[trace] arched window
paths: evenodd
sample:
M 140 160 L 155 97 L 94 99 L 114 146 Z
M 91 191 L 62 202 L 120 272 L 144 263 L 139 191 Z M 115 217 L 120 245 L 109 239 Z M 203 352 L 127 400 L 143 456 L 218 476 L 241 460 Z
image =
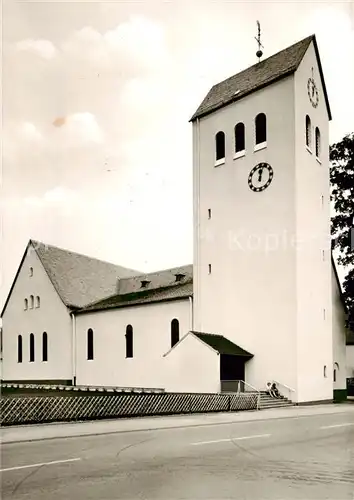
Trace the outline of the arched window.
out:
M 46 332 L 43 332 L 42 339 L 42 361 L 48 361 L 48 336 Z
M 320 132 L 318 127 L 316 127 L 315 132 L 315 139 L 316 157 L 318 157 L 319 159 L 321 151 L 320 136 Z
M 245 150 L 245 127 L 243 123 L 239 122 L 235 127 L 235 153 Z
M 28 300 L 26 297 L 24 300 L 24 310 L 28 310 Z
M 126 358 L 132 358 L 133 356 L 133 328 L 131 325 L 127 325 L 126 330 L 126 336 L 125 334 L 126 342 Z
M 171 348 L 179 342 L 179 322 L 176 318 L 171 321 Z
M 22 363 L 23 358 L 22 343 L 22 335 L 18 335 L 18 343 L 17 347 L 18 353 L 18 363 Z
M 29 270 L 29 276 L 32 277 L 33 275 L 33 267 L 30 267 Z
M 32 294 L 30 297 L 30 308 L 33 309 L 34 305 L 34 297 Z
M 311 133 L 311 121 L 309 116 L 307 114 L 306 116 L 306 147 L 307 145 L 310 149 L 311 147 L 312 140 Z
M 32 332 L 30 335 L 30 357 L 29 361 L 32 362 L 36 361 L 35 360 L 35 340 L 34 335 Z
M 94 358 L 94 346 L 93 331 L 90 327 L 87 332 L 87 359 L 89 360 L 93 360 Z
M 255 121 L 255 131 L 256 145 L 266 142 L 267 138 L 266 125 L 266 115 L 263 113 L 261 113 L 256 116 Z
M 36 308 L 39 308 L 40 306 L 40 298 L 38 295 L 36 298 Z
M 216 154 L 216 161 L 220 160 L 225 158 L 225 136 L 224 132 L 220 131 L 216 134 L 215 140 Z

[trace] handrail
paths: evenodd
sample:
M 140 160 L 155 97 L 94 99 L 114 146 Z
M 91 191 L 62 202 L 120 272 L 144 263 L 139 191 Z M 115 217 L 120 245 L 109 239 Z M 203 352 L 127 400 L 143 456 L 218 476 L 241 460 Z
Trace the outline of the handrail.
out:
M 276 380 L 271 381 L 279 385 L 280 385 L 285 388 L 292 392 L 296 392 L 294 391 L 296 390 L 288 386 L 287 385 L 280 382 Z
M 237 387 L 236 391 L 229 391 L 232 392 L 237 392 L 235 393 L 239 394 L 242 392 L 246 393 L 245 387 L 250 388 L 250 390 L 248 390 L 249 393 L 253 392 L 257 394 L 257 404 L 256 408 L 258 411 L 260 407 L 261 391 L 243 380 L 220 380 L 220 392 L 223 392 L 221 391 L 222 385 L 222 383 L 225 382 L 237 383 Z M 243 389 L 241 392 L 241 387 L 243 387 Z M 230 392 L 226 390 L 225 390 L 224 392 Z
M 260 392 L 259 389 L 256 388 L 250 384 L 244 381 L 242 381 L 243 383 L 251 388 L 255 391 L 259 393 Z

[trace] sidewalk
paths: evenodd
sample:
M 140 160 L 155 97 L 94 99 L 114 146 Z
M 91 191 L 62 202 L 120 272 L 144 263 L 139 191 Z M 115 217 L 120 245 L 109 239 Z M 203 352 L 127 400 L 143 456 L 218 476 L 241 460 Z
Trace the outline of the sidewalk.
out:
M 225 413 L 202 414 L 132 418 L 81 422 L 55 423 L 23 426 L 5 427 L 1 429 L 1 440 L 3 444 L 8 443 L 43 440 L 47 439 L 75 437 L 115 433 L 144 431 L 185 427 L 202 426 L 276 419 L 309 417 L 313 415 L 329 414 L 352 413 L 354 418 L 354 406 L 351 404 L 327 405 L 279 408 L 256 411 L 249 411 Z

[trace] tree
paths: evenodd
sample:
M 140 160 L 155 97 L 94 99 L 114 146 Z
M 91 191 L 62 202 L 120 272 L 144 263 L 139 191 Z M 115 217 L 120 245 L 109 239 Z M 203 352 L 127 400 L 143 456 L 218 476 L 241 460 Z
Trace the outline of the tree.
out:
M 331 166 L 330 170 L 331 190 L 331 200 L 334 204 L 335 215 L 332 218 L 332 249 L 339 249 L 339 254 L 338 263 L 346 267 L 347 271 L 343 285 L 344 297 L 348 311 L 348 321 L 347 326 L 354 330 L 354 132 L 346 136 L 339 142 L 330 146 L 330 156 Z

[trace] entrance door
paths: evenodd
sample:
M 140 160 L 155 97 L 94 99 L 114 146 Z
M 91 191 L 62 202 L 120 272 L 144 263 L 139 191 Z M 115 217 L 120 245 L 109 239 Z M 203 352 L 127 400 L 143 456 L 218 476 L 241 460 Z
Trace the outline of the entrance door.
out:
M 233 355 L 222 354 L 220 357 L 220 379 L 222 383 L 222 388 L 223 386 L 225 391 L 227 387 L 233 390 L 244 390 L 243 384 L 235 383 L 234 381 L 245 381 L 245 358 Z

